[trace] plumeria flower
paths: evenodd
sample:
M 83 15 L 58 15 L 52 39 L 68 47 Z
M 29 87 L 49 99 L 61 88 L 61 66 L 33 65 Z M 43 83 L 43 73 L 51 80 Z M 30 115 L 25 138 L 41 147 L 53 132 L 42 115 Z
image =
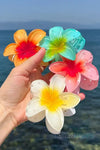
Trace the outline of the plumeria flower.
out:
M 30 57 L 37 53 L 41 48 L 42 47 L 38 46 L 38 44 L 46 34 L 46 32 L 44 32 L 44 31 L 40 29 L 36 29 L 30 32 L 30 33 L 27 37 L 27 34 L 25 30 L 23 29 L 19 30 L 14 33 L 14 39 L 16 43 L 12 43 L 8 45 L 5 49 L 4 54 L 4 56 L 8 56 L 9 60 L 13 61 L 15 65 L 16 66 L 20 65 L 22 63 Z
M 52 63 L 49 68 L 51 72 L 58 74 L 65 77 L 66 88 L 68 92 L 74 92 L 74 91 L 79 93 L 79 89 L 81 88 L 87 90 L 92 90 L 98 86 L 98 84 L 99 76 L 98 71 L 94 65 L 92 65 L 93 56 L 90 51 L 85 50 L 81 50 L 81 51 L 77 53 L 75 61 L 73 61 L 63 58 L 63 59 L 62 63 L 61 61 Z
M 49 36 L 45 36 L 41 42 L 40 41 L 40 46 L 43 47 L 47 50 L 45 56 L 43 60 L 45 61 L 43 62 L 47 62 L 53 60 L 57 61 L 60 60 L 60 55 L 65 57 L 71 60 L 75 60 L 76 52 L 80 50 L 84 47 L 85 43 L 85 39 L 82 37 L 81 33 L 74 29 L 67 29 L 65 30 L 61 27 L 57 26 L 52 28 L 49 30 Z
M 51 133 L 55 134 L 59 134 L 64 124 L 64 115 L 66 116 L 70 116 L 76 113 L 74 107 L 77 106 L 80 101 L 80 97 L 77 95 L 72 93 L 64 92 L 63 92 L 65 88 L 65 81 L 64 77 L 60 77 L 60 80 L 58 80 L 60 75 L 57 76 L 53 76 L 50 81 L 50 85 L 48 85 L 45 81 L 41 80 L 36 80 L 32 82 L 31 86 L 31 90 L 33 98 L 32 99 L 27 106 L 26 111 L 26 115 L 30 121 L 34 122 L 38 122 L 45 118 L 46 116 L 46 124 L 47 128 Z

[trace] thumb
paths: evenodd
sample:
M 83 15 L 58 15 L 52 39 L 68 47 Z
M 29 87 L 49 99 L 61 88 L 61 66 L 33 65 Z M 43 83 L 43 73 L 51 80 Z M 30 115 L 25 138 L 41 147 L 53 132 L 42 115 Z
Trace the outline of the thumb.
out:
M 31 73 L 33 69 L 39 65 L 43 58 L 45 54 L 45 49 L 43 48 L 41 48 L 38 53 L 37 53 L 33 56 L 29 58 L 29 59 L 19 66 L 18 67 L 21 72 L 22 72 L 25 71 L 23 72 L 28 71 L 26 72 Z

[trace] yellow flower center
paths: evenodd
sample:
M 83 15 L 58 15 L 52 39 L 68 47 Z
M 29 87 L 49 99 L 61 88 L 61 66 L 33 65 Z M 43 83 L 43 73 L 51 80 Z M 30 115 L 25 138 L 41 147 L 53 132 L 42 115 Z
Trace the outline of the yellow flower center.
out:
M 56 54 L 64 50 L 65 48 L 66 50 L 66 39 L 62 37 L 63 38 L 59 38 L 58 40 L 58 38 L 54 40 L 50 43 L 50 49 L 52 49 L 54 54 Z
M 41 97 L 40 102 L 42 106 L 46 106 L 46 108 L 50 111 L 54 112 L 55 111 L 60 107 L 63 105 L 63 100 L 60 99 L 58 90 L 57 89 L 45 88 L 41 91 Z

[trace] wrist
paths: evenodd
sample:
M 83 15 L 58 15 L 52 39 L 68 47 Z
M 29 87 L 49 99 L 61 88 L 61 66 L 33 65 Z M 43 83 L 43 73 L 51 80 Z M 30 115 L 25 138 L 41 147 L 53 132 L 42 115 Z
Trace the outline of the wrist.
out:
M 12 121 L 13 126 L 16 127 L 17 123 L 14 116 L 12 112 L 9 108 L 6 107 L 1 104 L 0 105 L 0 122 L 1 122 L 8 116 L 11 124 Z
M 0 103 L 0 121 L 1 123 L 8 114 L 9 114 L 9 110 L 7 109 Z
M 0 116 L 3 114 L 4 110 L 5 110 L 3 105 L 1 103 L 0 106 Z
M 15 127 L 16 126 L 16 122 L 12 113 L 11 113 L 7 114 L 7 115 L 0 123 L 0 146 L 2 144 L 5 139 L 9 134 Z
M 1 104 L 0 105 L 0 146 L 2 144 L 5 139 L 9 134 L 17 125 L 15 118 L 13 114 L 10 110 L 11 109 L 9 109 L 5 107 Z

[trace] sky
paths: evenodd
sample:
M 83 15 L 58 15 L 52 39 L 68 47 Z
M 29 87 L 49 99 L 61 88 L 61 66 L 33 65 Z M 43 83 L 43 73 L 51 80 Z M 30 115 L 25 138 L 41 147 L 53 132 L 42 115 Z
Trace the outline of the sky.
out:
M 83 24 L 89 25 L 90 24 L 99 24 L 100 22 L 100 0 L 0 0 L 0 22 L 15 22 L 22 21 L 22 22 L 38 20 L 41 21 L 48 21 L 63 22 L 67 22 Z

